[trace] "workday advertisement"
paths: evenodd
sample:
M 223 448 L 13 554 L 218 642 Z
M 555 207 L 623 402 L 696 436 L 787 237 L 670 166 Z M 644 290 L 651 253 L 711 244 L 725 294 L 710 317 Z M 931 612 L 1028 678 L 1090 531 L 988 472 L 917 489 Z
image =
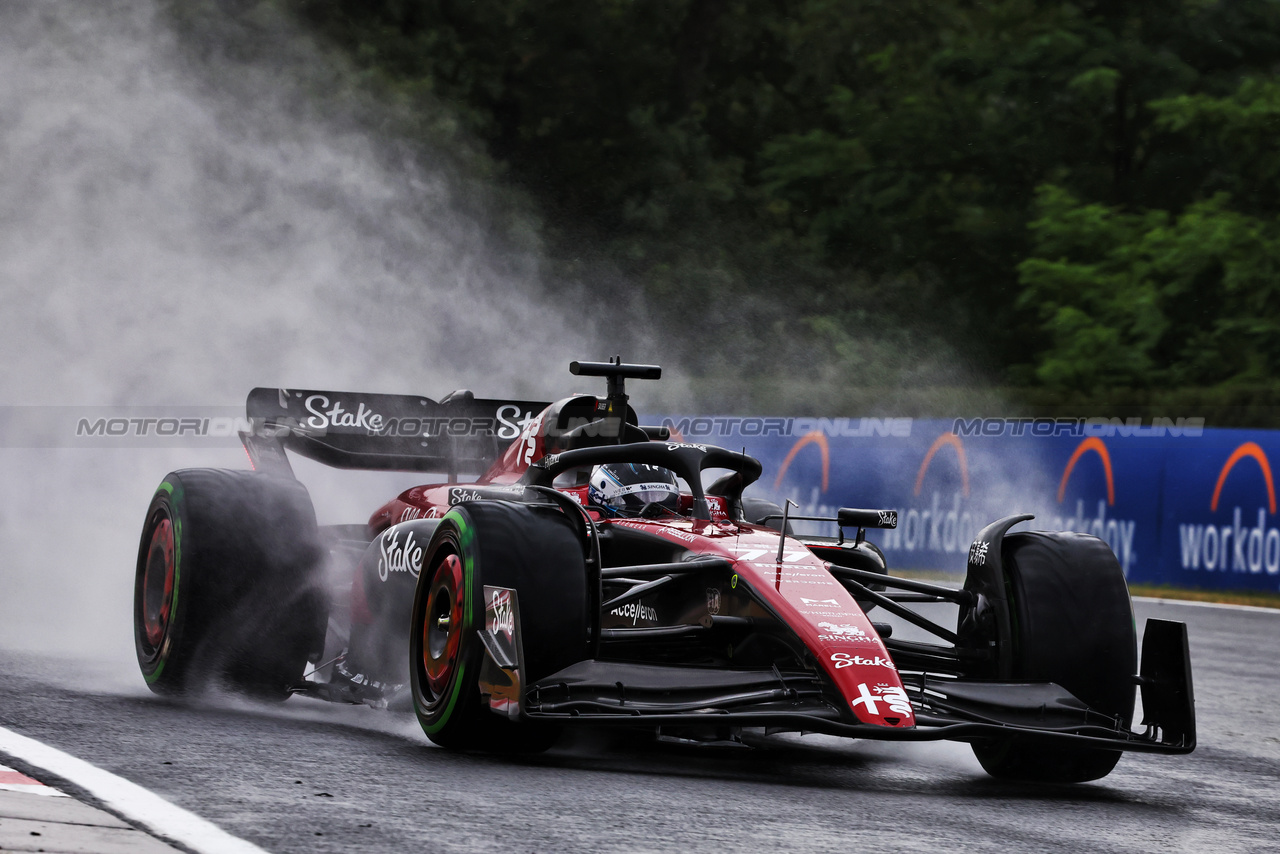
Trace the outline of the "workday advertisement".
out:
M 751 493 L 778 501 L 796 501 L 792 515 L 832 516 L 841 505 L 898 510 L 899 528 L 867 534 L 884 550 L 891 567 L 963 572 L 969 544 L 985 524 L 1007 515 L 1032 512 L 1037 519 L 1014 529 L 1085 531 L 1107 540 L 1131 581 L 1194 587 L 1280 590 L 1280 530 L 1271 460 L 1280 460 L 1280 432 L 1205 428 L 1201 419 L 975 419 L 656 418 L 684 440 L 744 449 L 764 463 L 764 474 Z M 811 523 L 800 532 L 834 534 L 834 526 Z

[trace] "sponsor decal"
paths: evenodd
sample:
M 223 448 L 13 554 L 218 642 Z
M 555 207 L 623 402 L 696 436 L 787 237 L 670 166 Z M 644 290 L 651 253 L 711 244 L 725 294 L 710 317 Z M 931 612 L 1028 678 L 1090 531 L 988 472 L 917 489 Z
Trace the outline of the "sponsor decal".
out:
M 489 606 L 490 616 L 490 625 L 486 627 L 493 632 L 502 632 L 509 641 L 513 639 L 515 628 L 515 618 L 511 591 L 507 589 L 492 590 Z
M 882 510 L 878 512 L 880 526 L 886 528 L 896 528 L 897 524 L 897 512 L 892 510 Z
M 973 565 L 980 566 L 984 566 L 988 552 L 990 543 L 983 541 L 974 541 L 969 550 L 968 562 Z
M 708 588 L 706 591 L 707 611 L 711 616 L 715 616 L 720 613 L 721 603 L 721 591 L 717 588 Z
M 610 615 L 624 618 L 630 618 L 634 626 L 642 619 L 648 622 L 658 622 L 658 616 L 655 609 L 637 602 L 633 602 L 617 607 L 610 611 Z
M 908 716 L 912 714 L 912 709 L 904 689 L 900 687 L 881 684 L 870 686 L 864 682 L 858 685 L 859 696 L 851 701 L 851 707 L 864 706 L 870 714 L 878 716 L 883 715 L 877 704 L 883 703 L 892 711 L 901 715 Z
M 867 637 L 866 633 L 859 627 L 852 625 L 845 625 L 822 621 L 817 624 L 819 629 L 823 630 L 828 634 L 835 636 L 857 638 Z
M 1232 521 L 1226 524 L 1178 524 L 1180 566 L 1184 570 L 1226 572 L 1275 575 L 1280 574 L 1280 528 L 1268 525 L 1268 516 L 1277 513 L 1277 500 L 1272 470 L 1266 452 L 1256 442 L 1245 442 L 1235 449 L 1220 470 L 1210 502 L 1210 513 L 1217 513 L 1223 489 L 1231 472 L 1245 458 L 1253 459 L 1262 475 L 1266 495 L 1256 508 L 1256 525 L 1245 520 L 1243 507 L 1232 507 Z
M 824 494 L 829 487 L 830 455 L 829 444 L 825 435 L 817 430 L 808 433 L 795 443 L 785 458 L 775 479 L 774 486 L 775 490 L 780 489 L 787 471 L 801 449 L 810 444 L 816 444 L 821 454 L 821 490 Z M 811 512 L 807 512 L 803 515 L 818 515 Z M 817 490 L 815 488 L 815 503 Z
M 966 453 L 963 443 L 955 433 L 945 433 L 938 436 L 926 453 L 918 470 L 913 492 L 913 496 L 920 496 L 923 487 L 925 476 L 935 456 L 941 448 L 948 446 L 953 448 L 956 454 L 961 480 L 961 492 L 967 499 L 970 494 L 969 476 Z
M 517 458 L 517 463 L 527 466 L 532 464 L 538 443 L 538 434 L 542 419 L 540 415 L 528 422 L 524 429 L 522 443 Z M 552 458 L 545 458 L 542 463 L 546 468 L 554 464 Z
M 1186 524 L 1178 525 L 1181 568 L 1185 570 L 1230 571 L 1234 572 L 1275 575 L 1280 574 L 1280 528 L 1267 525 L 1267 511 L 1260 506 L 1257 510 L 1256 525 L 1250 526 L 1243 521 L 1242 508 L 1237 506 L 1233 512 L 1233 522 L 1221 526 Z
M 394 529 L 389 538 L 384 534 L 379 546 L 380 554 L 377 570 L 380 580 L 385 582 L 391 572 L 407 572 L 416 578 L 420 574 L 423 556 L 423 550 L 416 542 L 412 531 L 408 532 L 403 544 L 399 542 L 400 532 Z
M 840 602 L 835 599 L 810 599 L 801 597 L 801 603 L 806 606 L 813 607 L 840 607 Z
M 469 501 L 483 500 L 487 498 L 491 499 L 502 495 L 522 495 L 526 489 L 523 485 L 510 486 L 458 487 L 450 487 L 448 494 L 448 504 L 452 506 Z
M 522 413 L 519 407 L 511 404 L 506 404 L 497 409 L 496 416 L 499 427 L 497 431 L 498 439 L 514 439 L 533 422 L 534 416 L 532 412 L 526 412 Z
M 661 529 L 667 534 L 685 542 L 696 542 L 698 538 L 691 533 L 672 527 L 666 527 Z
M 830 659 L 838 670 L 852 665 L 881 666 L 896 670 L 895 666 L 890 659 L 879 656 L 869 658 L 859 655 L 852 655 L 842 652 L 831 654 Z
M 669 451 L 673 451 L 685 448 L 693 448 L 705 452 L 708 450 L 708 446 L 704 444 L 673 442 L 669 442 L 665 444 Z
M 728 548 L 739 556 L 740 560 L 752 562 L 757 562 L 763 557 L 771 554 L 776 556 L 776 545 L 772 550 L 768 548 L 756 548 L 744 545 L 732 545 Z M 803 561 L 811 554 L 808 550 L 784 552 L 782 563 L 795 563 Z M 771 566 L 777 561 L 766 562 Z
M 346 408 L 341 400 L 331 402 L 327 395 L 317 394 L 305 398 L 304 405 L 311 416 L 306 419 L 306 426 L 315 430 L 326 430 L 331 427 L 352 428 L 359 428 L 374 434 L 384 428 L 386 419 L 381 415 L 366 407 L 362 401 L 354 412 Z
M 402 511 L 397 522 L 403 522 L 415 520 L 423 517 L 423 510 L 417 507 L 409 506 Z

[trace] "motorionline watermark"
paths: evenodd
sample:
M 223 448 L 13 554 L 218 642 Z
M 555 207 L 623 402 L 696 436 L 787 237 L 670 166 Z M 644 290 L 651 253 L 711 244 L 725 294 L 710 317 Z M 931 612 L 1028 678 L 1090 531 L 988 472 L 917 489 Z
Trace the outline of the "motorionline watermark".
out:
M 687 438 L 728 437 L 734 436 L 747 438 L 777 436 L 786 437 L 801 437 L 816 433 L 832 438 L 858 438 L 881 437 L 910 438 L 914 419 L 907 417 L 887 418 L 865 417 L 841 418 L 792 417 L 680 416 L 663 418 L 659 424 L 675 435 Z
M 135 407 L 107 406 L 0 406 L 0 448 L 46 448 L 132 446 L 158 447 L 207 446 L 211 444 L 239 445 L 238 433 L 253 429 L 241 407 L 180 406 L 172 407 L 141 406 Z
M 349 412 L 336 406 L 321 413 L 296 417 L 286 414 L 250 418 L 240 407 L 114 407 L 18 406 L 0 407 L 0 447 L 24 448 L 89 447 L 180 447 L 239 444 L 241 434 L 271 439 L 299 436 L 338 442 L 355 439 L 424 442 L 474 438 L 504 443 L 535 433 L 554 439 L 572 435 L 584 438 L 616 438 L 629 430 L 616 418 L 572 418 L 563 423 L 544 424 L 540 415 L 514 405 L 504 404 L 488 412 L 464 414 L 398 415 L 368 411 L 362 406 Z
M 344 419 L 336 410 L 298 419 L 285 415 L 251 420 L 240 407 L 122 407 L 18 406 L 0 407 L 0 447 L 174 446 L 238 445 L 240 433 L 270 438 L 344 436 L 415 440 L 479 437 L 508 441 L 536 433 L 554 440 L 572 436 L 613 438 L 627 431 L 616 418 L 572 418 L 563 423 L 543 424 L 543 415 L 506 403 L 490 413 L 399 416 L 354 411 Z M 910 438 L 919 426 L 916 419 L 887 417 L 838 418 L 792 417 L 680 416 L 658 419 L 666 438 L 685 440 L 823 436 L 830 438 Z M 1197 437 L 1203 435 L 1205 418 L 1039 418 L 954 418 L 950 431 L 960 437 L 1165 437 Z
M 1118 437 L 1160 438 L 1165 437 L 1202 437 L 1205 427 L 1205 417 L 1154 417 L 1150 418 L 1093 416 L 1042 418 L 1031 417 L 954 419 L 951 430 L 958 438 L 1011 436 L 1054 437 L 1058 436 L 1111 438 Z

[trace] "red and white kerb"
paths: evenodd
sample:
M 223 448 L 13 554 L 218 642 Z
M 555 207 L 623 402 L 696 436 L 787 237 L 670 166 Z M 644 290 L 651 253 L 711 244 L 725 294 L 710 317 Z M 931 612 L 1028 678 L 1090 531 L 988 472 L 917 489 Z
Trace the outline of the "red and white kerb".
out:
M 25 792 L 30 794 L 60 797 L 67 797 L 66 794 L 54 788 L 43 784 L 7 766 L 0 764 L 0 791 L 6 791 Z

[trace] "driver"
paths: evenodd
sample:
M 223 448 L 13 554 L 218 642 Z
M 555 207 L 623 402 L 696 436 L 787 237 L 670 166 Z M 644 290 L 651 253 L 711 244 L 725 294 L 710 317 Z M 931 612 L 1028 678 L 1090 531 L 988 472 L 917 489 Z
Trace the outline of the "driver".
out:
M 676 476 L 668 469 L 651 464 L 633 463 L 612 463 L 596 466 L 591 472 L 588 491 L 589 502 L 611 516 L 637 516 L 649 506 L 655 505 L 673 513 L 678 513 L 680 496 Z

